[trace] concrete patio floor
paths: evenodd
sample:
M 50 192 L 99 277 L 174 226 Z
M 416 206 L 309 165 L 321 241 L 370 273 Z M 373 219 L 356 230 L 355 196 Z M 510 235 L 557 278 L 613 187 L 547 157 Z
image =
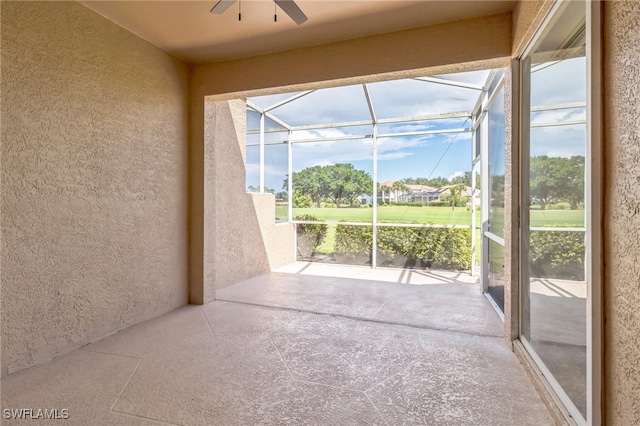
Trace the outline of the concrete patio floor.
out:
M 550 425 L 546 410 L 511 350 L 498 334 L 499 318 L 474 284 L 438 284 L 418 286 L 350 279 L 271 273 L 218 292 L 220 297 L 250 299 L 251 304 L 218 300 L 203 306 L 188 306 L 130 328 L 43 364 L 2 379 L 2 408 L 68 408 L 68 421 L 33 420 L 32 424 L 107 425 L 248 425 L 257 424 L 384 425 L 420 424 L 435 425 Z M 256 306 L 260 302 L 280 304 L 284 307 Z M 2 424 L 26 424 L 30 422 L 3 420 Z M 414 326 L 387 323 L 383 321 L 403 322 Z

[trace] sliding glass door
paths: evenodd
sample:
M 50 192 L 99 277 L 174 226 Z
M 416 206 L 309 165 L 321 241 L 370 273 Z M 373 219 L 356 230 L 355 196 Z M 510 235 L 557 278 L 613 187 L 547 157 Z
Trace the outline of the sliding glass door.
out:
M 590 194 L 592 178 L 590 171 L 589 103 L 587 2 L 583 1 L 568 1 L 557 4 L 541 32 L 522 60 L 521 73 L 522 90 L 521 199 L 521 340 L 572 417 L 579 424 L 587 424 L 590 398 L 589 361 L 593 349 L 588 331 L 591 301 L 587 299 L 591 286 L 590 240 L 592 235 L 587 221 L 592 207 Z

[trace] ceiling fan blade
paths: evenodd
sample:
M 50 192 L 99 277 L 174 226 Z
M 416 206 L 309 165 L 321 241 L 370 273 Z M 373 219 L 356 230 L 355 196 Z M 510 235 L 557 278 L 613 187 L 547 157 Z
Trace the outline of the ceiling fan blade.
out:
M 221 14 L 227 10 L 230 6 L 234 4 L 237 0 L 220 0 L 211 8 L 210 13 Z
M 299 25 L 300 25 L 309 19 L 306 16 L 293 0 L 274 0 L 275 3 L 294 21 Z

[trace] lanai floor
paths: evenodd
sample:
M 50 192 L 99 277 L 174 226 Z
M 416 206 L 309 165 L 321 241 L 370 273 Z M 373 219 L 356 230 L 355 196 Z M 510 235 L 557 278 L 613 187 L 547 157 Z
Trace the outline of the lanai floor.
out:
M 50 424 L 105 425 L 149 425 L 156 424 L 195 425 L 307 424 L 322 425 L 550 425 L 550 418 L 515 356 L 501 336 L 501 321 L 471 276 L 436 272 L 371 270 L 347 267 L 347 277 L 337 278 L 331 269 L 297 264 L 285 269 L 258 277 L 217 292 L 218 300 L 203 306 L 188 306 L 120 332 L 46 363 L 2 379 L 2 408 L 68 408 L 69 419 Z M 34 419 L 33 424 L 43 425 L 49 422 Z M 4 420 L 2 424 L 25 424 Z M 414 279 L 405 281 L 409 272 Z

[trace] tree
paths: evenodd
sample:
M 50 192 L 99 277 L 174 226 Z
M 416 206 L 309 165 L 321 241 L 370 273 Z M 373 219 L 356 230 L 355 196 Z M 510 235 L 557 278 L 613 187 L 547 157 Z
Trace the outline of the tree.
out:
M 460 183 L 468 187 L 472 187 L 472 172 L 470 171 L 465 171 L 463 175 L 461 176 L 457 176 L 453 177 L 450 181 L 451 184 L 458 184 Z M 480 174 L 476 174 L 476 188 L 480 188 Z
M 323 178 L 322 180 L 323 171 L 321 166 L 314 166 L 303 169 L 299 172 L 293 172 L 292 177 L 294 191 L 298 191 L 302 194 L 309 195 L 317 207 L 320 207 L 320 202 L 322 201 L 323 193 Z M 283 189 L 288 188 L 288 177 L 284 180 Z
M 531 157 L 530 162 L 530 193 L 531 199 L 537 201 L 540 205 L 540 210 L 545 210 L 547 205 L 551 202 L 556 201 L 565 200 L 569 202 L 572 209 L 577 209 L 579 203 L 584 202 L 584 156 L 574 156 L 569 158 L 561 157 L 550 157 L 545 155 Z
M 452 209 L 453 210 L 454 210 L 456 205 L 460 203 L 462 196 L 463 193 L 465 189 L 465 185 L 463 183 L 459 183 L 449 187 L 450 193 L 450 198 Z
M 295 208 L 308 208 L 312 206 L 313 205 L 313 201 L 311 197 L 309 195 L 301 193 L 301 192 L 297 190 L 293 192 L 293 198 L 292 196 L 293 206 Z
M 584 182 L 585 156 L 573 156 L 562 161 L 560 165 L 559 174 L 559 196 L 569 202 L 571 210 L 577 210 L 579 203 L 584 202 Z
M 322 183 L 324 195 L 331 200 L 339 207 L 342 201 L 348 201 L 352 207 L 356 198 L 364 193 L 371 193 L 372 189 L 372 180 L 368 173 L 355 169 L 352 164 L 344 163 L 337 164 L 323 167 L 324 170 Z
M 552 201 L 557 192 L 557 177 L 554 172 L 554 157 L 550 157 L 546 156 L 535 156 L 530 158 L 530 197 L 539 203 L 541 210 L 545 210 L 547 204 Z
M 391 191 L 392 187 L 378 183 L 378 188 L 377 192 L 381 195 L 381 199 L 384 204 L 385 200 L 385 193 L 389 195 L 388 196 L 387 200 L 390 201 Z
M 259 187 L 253 186 L 254 185 L 249 185 L 247 188 L 247 192 L 250 192 L 259 193 L 260 191 Z M 266 193 L 276 194 L 276 191 L 273 189 L 266 187 L 264 189 L 265 194 Z
M 358 196 L 364 193 L 372 193 L 372 180 L 369 174 L 361 170 L 356 170 L 352 164 L 345 163 L 333 164 L 335 165 L 307 167 L 299 172 L 294 172 L 292 176 L 293 180 L 294 192 L 297 191 L 301 194 L 308 195 L 319 208 L 322 199 L 327 199 L 333 201 L 338 208 L 344 200 L 353 205 Z M 285 179 L 283 187 L 288 183 Z
M 394 190 L 395 196 L 395 200 L 399 202 L 399 194 L 408 192 L 411 190 L 410 189 L 407 185 L 400 181 L 394 181 L 392 185 L 392 189 Z

